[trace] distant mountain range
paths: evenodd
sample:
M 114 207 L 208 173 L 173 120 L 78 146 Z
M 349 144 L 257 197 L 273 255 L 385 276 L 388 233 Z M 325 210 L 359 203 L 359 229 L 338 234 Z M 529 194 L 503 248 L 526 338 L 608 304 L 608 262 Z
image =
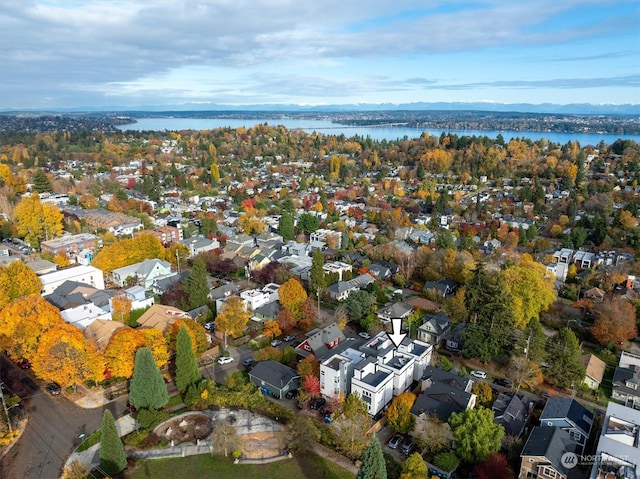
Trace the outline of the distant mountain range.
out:
M 218 112 L 224 111 L 247 112 L 315 112 L 322 113 L 380 111 L 471 111 L 540 113 L 578 115 L 640 115 L 640 104 L 603 104 L 597 105 L 585 103 L 563 104 L 554 104 L 550 103 L 534 104 L 525 103 L 511 104 L 484 102 L 438 102 L 432 103 L 418 102 L 414 103 L 394 104 L 390 103 L 374 104 L 311 105 L 279 104 L 227 105 L 204 103 L 192 103 L 176 105 L 150 105 L 130 107 L 123 106 L 63 108 L 50 109 L 46 111 L 63 113 L 82 112 L 182 112 L 188 111 L 201 112 L 205 111 Z M 29 113 L 44 113 L 44 110 L 28 109 L 20 110 L 1 110 L 4 114 Z

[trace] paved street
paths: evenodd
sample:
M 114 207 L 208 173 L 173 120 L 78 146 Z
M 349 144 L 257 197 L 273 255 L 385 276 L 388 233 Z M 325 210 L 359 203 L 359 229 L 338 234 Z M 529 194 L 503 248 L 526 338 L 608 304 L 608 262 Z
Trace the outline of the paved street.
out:
M 29 421 L 22 435 L 0 462 L 0 477 L 4 479 L 51 479 L 59 477 L 64 462 L 75 446 L 74 442 L 81 433 L 90 434 L 100 427 L 103 409 L 108 408 L 115 417 L 120 417 L 125 411 L 126 398 L 122 398 L 107 405 L 94 409 L 84 409 L 77 406 L 63 395 L 54 397 L 45 392 L 43 388 L 30 391 L 24 402 Z M 2 368 L 16 367 L 3 360 Z

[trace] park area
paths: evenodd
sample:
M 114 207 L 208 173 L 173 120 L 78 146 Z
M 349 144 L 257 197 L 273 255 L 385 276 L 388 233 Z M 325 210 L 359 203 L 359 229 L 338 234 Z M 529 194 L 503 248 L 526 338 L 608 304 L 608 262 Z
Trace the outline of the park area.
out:
M 292 478 L 311 479 L 353 479 L 354 475 L 331 462 L 309 452 L 292 458 L 265 464 L 235 464 L 227 458 L 205 454 L 179 458 L 148 460 L 137 461 L 134 467 L 126 470 L 122 477 L 129 479 L 139 479 L 165 477 L 170 477 L 174 479 L 202 479 L 212 477 L 222 477 L 226 479 L 288 479 Z

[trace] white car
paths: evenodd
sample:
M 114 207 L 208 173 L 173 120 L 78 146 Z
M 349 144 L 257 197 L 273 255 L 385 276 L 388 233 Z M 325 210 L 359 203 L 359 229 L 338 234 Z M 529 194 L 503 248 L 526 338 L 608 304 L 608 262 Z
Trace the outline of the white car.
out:
M 271 343 L 270 343 L 272 347 L 276 347 L 280 345 L 283 342 L 280 340 L 274 339 L 273 341 L 272 339 Z
M 361 332 L 357 334 L 359 335 L 359 336 L 365 339 L 370 339 L 370 334 L 366 332 Z
M 481 379 L 486 379 L 487 375 L 486 376 L 486 372 L 478 370 L 474 370 L 470 372 L 471 377 L 472 376 Z
M 231 363 L 235 360 L 234 359 L 233 357 L 221 357 L 217 359 L 218 364 L 219 364 L 223 365 Z

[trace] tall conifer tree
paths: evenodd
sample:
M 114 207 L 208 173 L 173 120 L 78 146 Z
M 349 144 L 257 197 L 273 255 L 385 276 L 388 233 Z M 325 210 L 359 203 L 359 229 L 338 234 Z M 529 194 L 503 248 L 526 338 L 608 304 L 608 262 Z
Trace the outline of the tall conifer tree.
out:
M 102 417 L 101 432 L 100 455 L 100 469 L 110 476 L 115 475 L 124 470 L 127 464 L 127 459 L 123 444 L 119 436 L 112 413 L 107 409 L 105 409 Z
M 372 434 L 369 444 L 363 453 L 361 459 L 362 463 L 357 474 L 356 479 L 387 479 L 387 475 L 386 466 L 380 443 L 375 434 Z
M 163 378 L 154 362 L 151 350 L 145 347 L 137 349 L 133 376 L 130 383 L 130 388 L 129 399 L 132 405 L 137 409 L 158 409 L 166 405 L 169 399 L 167 389 Z
M 181 325 L 176 342 L 176 359 L 175 363 L 176 369 L 176 386 L 180 392 L 185 393 L 191 385 L 195 384 L 201 377 L 193 349 L 192 340 L 185 326 Z

